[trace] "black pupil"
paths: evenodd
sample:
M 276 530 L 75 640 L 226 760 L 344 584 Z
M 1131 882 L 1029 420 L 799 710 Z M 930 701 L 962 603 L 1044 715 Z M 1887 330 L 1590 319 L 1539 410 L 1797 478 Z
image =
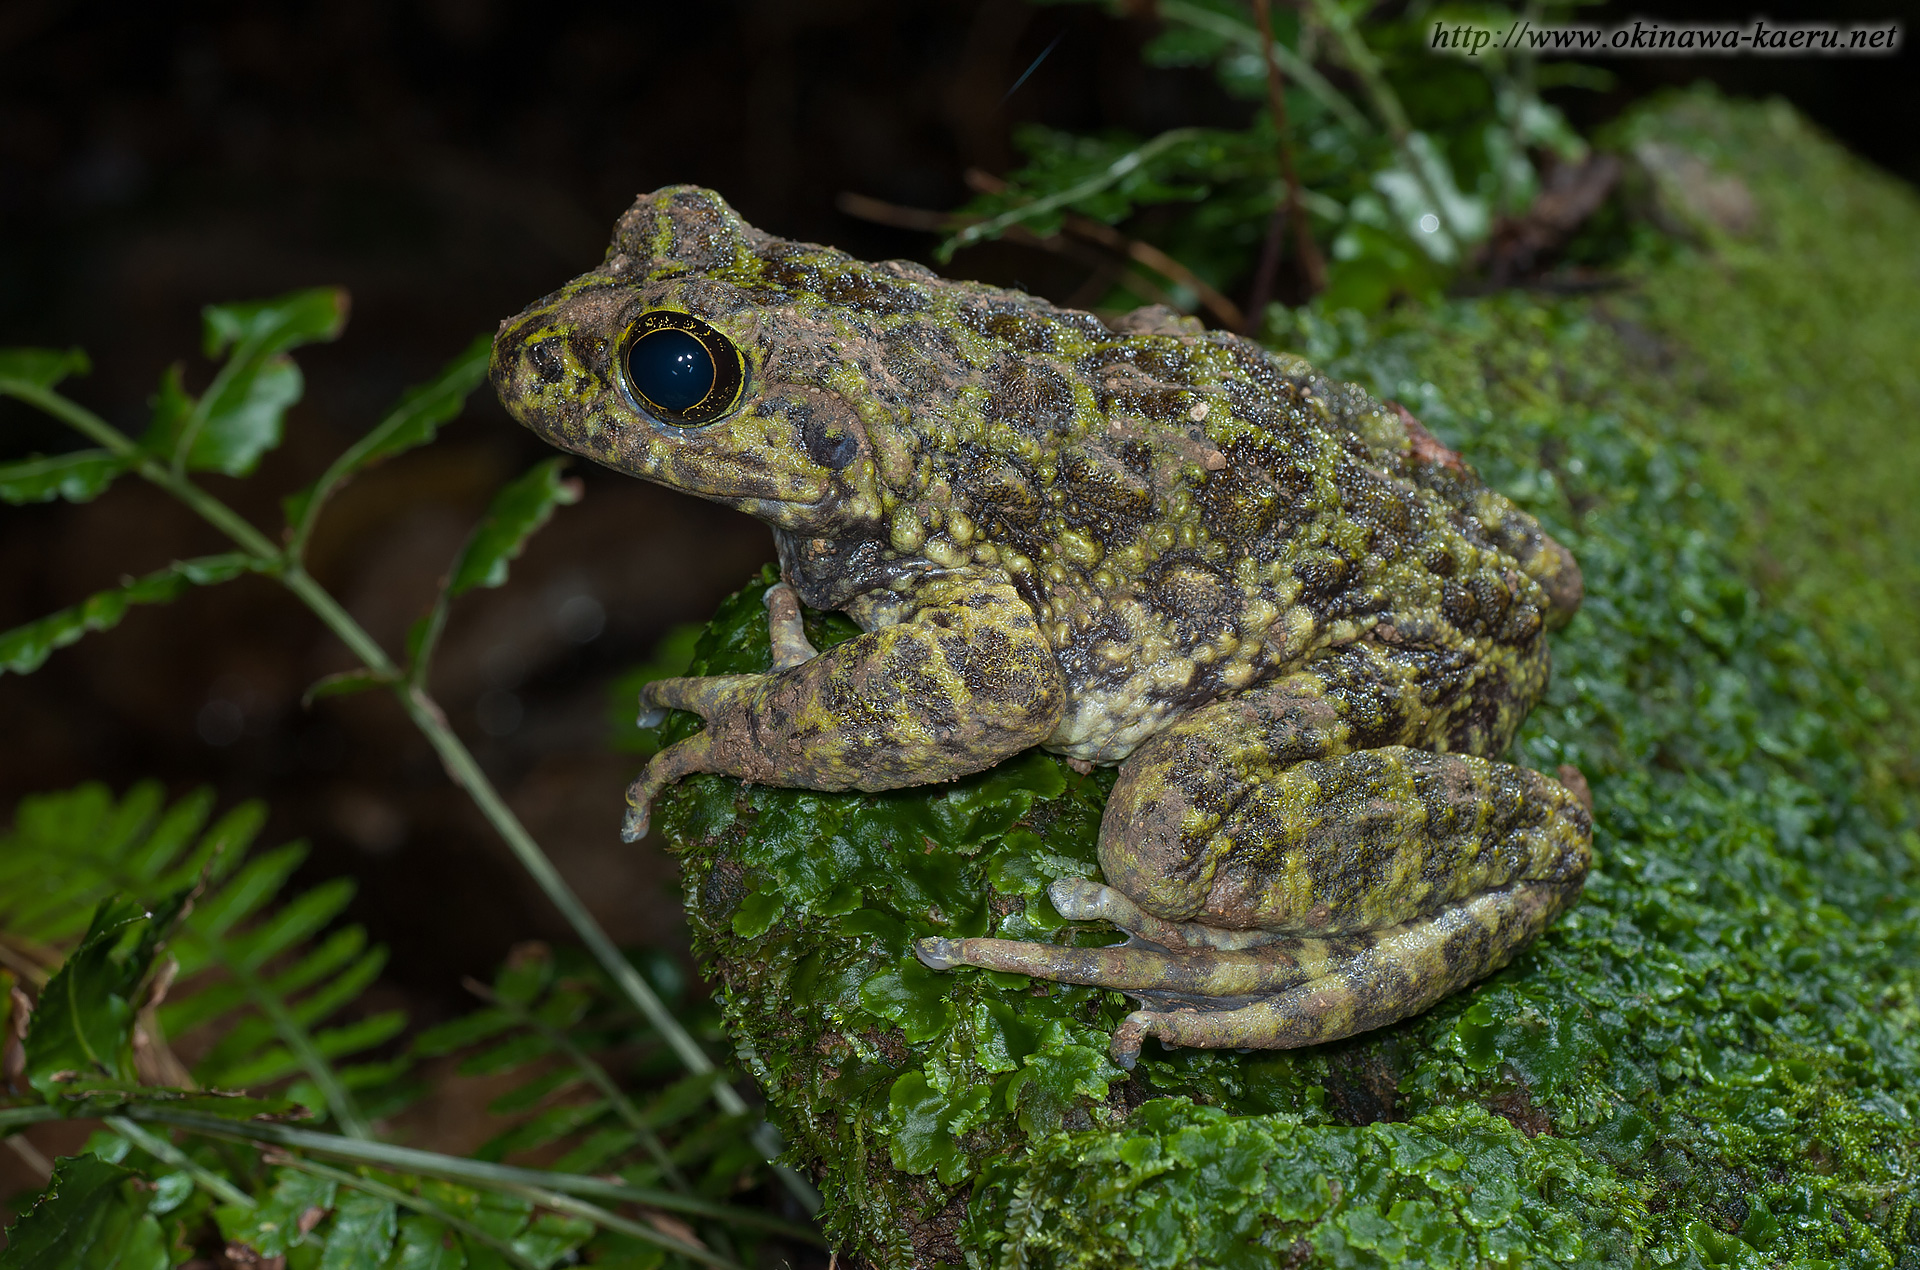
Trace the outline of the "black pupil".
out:
M 699 403 L 713 389 L 717 370 L 711 355 L 699 340 L 687 332 L 671 329 L 658 329 L 648 333 L 635 342 L 629 355 L 629 372 L 633 385 L 650 403 L 668 412 L 681 413 Z

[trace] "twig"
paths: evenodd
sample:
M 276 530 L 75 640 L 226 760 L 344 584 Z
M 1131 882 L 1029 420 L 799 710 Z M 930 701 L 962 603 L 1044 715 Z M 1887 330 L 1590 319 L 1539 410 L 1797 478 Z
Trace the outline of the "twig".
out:
M 1241 332 L 1250 336 L 1257 334 L 1271 296 L 1280 257 L 1280 243 L 1286 220 L 1294 225 L 1297 254 L 1309 297 L 1322 291 L 1326 285 L 1325 268 L 1303 209 L 1281 70 L 1276 50 L 1279 46 L 1273 35 L 1269 0 L 1251 0 L 1265 55 L 1267 89 L 1270 109 L 1278 139 L 1278 151 L 1286 186 L 1285 210 L 1270 220 L 1249 300 L 1247 317 Z
M 1244 317 L 1238 305 L 1196 275 L 1183 264 L 1154 245 L 1122 234 L 1113 228 L 1090 218 L 1071 213 L 1063 223 L 1073 232 L 1124 254 L 1194 292 L 1201 305 L 1209 310 L 1222 326 L 1238 330 Z
M 22 1136 L 12 1135 L 3 1139 L 7 1147 L 43 1182 L 51 1178 L 53 1170 L 53 1163 L 29 1141 Z
M 0 383 L 0 390 L 42 409 L 129 462 L 132 469 L 188 506 L 260 562 L 260 569 L 285 585 L 376 675 L 390 681 L 397 701 L 436 751 L 451 779 L 463 789 L 590 951 L 693 1075 L 703 1075 L 717 1068 L 608 937 L 505 802 L 449 724 L 443 711 L 420 686 L 403 683 L 400 671 L 380 645 L 296 561 L 292 561 L 250 523 L 181 474 L 158 463 L 135 442 L 87 408 L 37 384 L 10 379 Z M 819 1193 L 793 1169 L 777 1162 L 777 1135 L 764 1121 L 752 1138 L 780 1180 L 810 1214 L 820 1207 Z M 711 1089 L 714 1102 L 727 1115 L 747 1114 L 747 1104 L 730 1084 L 720 1079 Z M 354 1105 L 344 1089 L 310 1069 L 323 1088 L 332 1083 L 348 1108 Z
M 0 1108 L 0 1133 L 8 1133 L 32 1124 L 45 1122 L 62 1118 L 62 1109 L 49 1105 L 32 1105 L 19 1107 Z
M 1269 36 L 1266 40 L 1269 55 L 1278 60 L 1288 76 L 1324 106 L 1350 131 L 1363 136 L 1371 130 L 1363 113 L 1314 69 L 1310 61 L 1283 45 L 1277 45 Z M 1259 52 L 1260 35 L 1226 13 L 1184 0 L 1159 0 L 1158 11 L 1162 17 L 1176 20 L 1232 41 L 1252 51 Z
M 951 248 L 964 247 L 1001 233 L 1009 226 L 1050 213 L 1115 184 L 1166 150 L 1200 135 L 1201 129 L 1182 128 L 1168 131 L 1119 156 L 1100 171 L 1073 185 L 964 228 L 951 239 Z
M 1237 304 L 1160 248 L 1125 234 L 1094 219 L 1071 212 L 1062 218 L 1062 229 L 1127 258 L 1192 291 L 1202 307 L 1210 311 L 1222 326 L 1238 330 L 1243 318 Z M 981 223 L 982 218 L 902 206 L 852 192 L 843 192 L 836 201 L 843 213 L 876 223 L 927 232 L 953 233 Z M 1063 234 L 1041 236 L 1017 224 L 1003 232 L 1009 240 L 1072 256 Z M 975 168 L 965 174 L 969 186 L 983 192 L 997 192 L 1007 186 L 1003 180 Z M 1137 275 L 1128 274 L 1125 283 L 1142 290 L 1148 300 L 1173 306 L 1171 297 Z

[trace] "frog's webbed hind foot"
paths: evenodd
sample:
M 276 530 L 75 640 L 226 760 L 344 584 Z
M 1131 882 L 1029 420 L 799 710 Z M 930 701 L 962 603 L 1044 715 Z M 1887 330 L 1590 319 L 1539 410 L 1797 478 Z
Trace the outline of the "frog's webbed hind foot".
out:
M 1113 1034 L 1111 1051 L 1114 1062 L 1130 1070 L 1146 1037 L 1156 1037 L 1169 1045 L 1208 1048 L 1293 1048 L 1336 1040 L 1409 1017 L 1502 966 L 1574 900 L 1579 886 L 1558 882 L 1523 882 L 1450 905 L 1434 915 L 1373 932 L 1327 938 L 1283 938 L 1252 949 L 1189 948 L 1183 952 L 1154 947 L 1137 937 L 1120 946 L 1088 949 L 993 939 L 924 939 L 916 948 L 923 962 L 938 969 L 968 965 L 1124 991 L 1144 1002 Z

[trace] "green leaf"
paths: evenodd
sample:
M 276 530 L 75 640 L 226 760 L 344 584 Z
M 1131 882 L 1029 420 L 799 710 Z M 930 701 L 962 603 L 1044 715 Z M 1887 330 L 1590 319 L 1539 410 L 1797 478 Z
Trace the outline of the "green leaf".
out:
M 147 448 L 190 470 L 213 470 L 237 477 L 251 472 L 262 455 L 281 441 L 284 411 L 302 396 L 305 380 L 287 353 L 300 345 L 337 338 L 347 315 L 347 293 L 336 288 L 316 288 L 290 293 L 272 301 L 212 306 L 203 311 L 205 351 L 210 358 L 230 353 L 204 394 L 196 400 L 185 392 L 177 368 L 164 376 L 152 426 L 143 441 Z
M 126 1083 L 133 1082 L 131 1034 L 140 991 L 161 944 L 186 904 L 188 892 L 149 908 L 137 900 L 113 898 L 100 906 L 84 938 L 43 990 L 24 1043 L 28 1083 L 50 1100 L 66 1089 L 104 1078 Z
M 71 645 L 88 633 L 108 630 L 118 625 L 131 605 L 170 602 L 191 586 L 222 583 L 258 567 L 256 560 L 243 553 L 230 553 L 179 562 L 122 587 L 97 593 L 78 605 L 0 634 L 0 673 L 28 674 L 37 669 L 55 649 Z
M 338 337 L 345 324 L 349 306 L 348 294 L 341 288 L 321 287 L 297 290 L 269 300 L 207 306 L 203 311 L 203 353 L 213 359 L 231 348 L 236 358 L 250 349 L 268 356 L 312 342 L 330 342 Z
M 393 675 L 367 670 L 351 670 L 328 675 L 310 685 L 302 695 L 301 702 L 303 708 L 308 707 L 315 701 L 326 697 L 350 695 L 371 689 L 390 685 L 396 681 Z
M 233 477 L 250 474 L 261 456 L 281 441 L 284 414 L 304 394 L 304 376 L 292 359 L 284 354 L 263 359 L 251 372 L 232 381 L 236 386 L 223 390 L 204 404 L 205 423 L 196 431 L 186 452 L 185 465 L 191 470 L 214 470 Z
M 20 384 L 42 389 L 51 389 L 70 375 L 85 375 L 90 369 L 90 362 L 84 351 L 78 348 L 59 350 L 28 347 L 0 348 L 0 392 L 6 392 L 9 384 Z
M 309 1233 L 335 1204 L 336 1185 L 333 1181 L 288 1168 L 275 1170 L 276 1183 L 266 1201 L 251 1209 L 224 1206 L 214 1212 L 224 1239 L 250 1247 L 263 1258 L 280 1256 L 306 1241 Z
M 946 1095 L 930 1086 L 923 1072 L 914 1069 L 894 1081 L 889 1096 L 890 1155 L 895 1168 L 908 1173 L 927 1173 L 956 1157 L 953 1136 L 946 1126 L 948 1112 Z
M 52 501 L 55 497 L 82 504 L 99 495 L 113 480 L 130 466 L 130 462 L 103 449 L 94 448 L 50 456 L 37 456 L 0 466 L 0 500 L 16 505 Z
M 512 1240 L 516 1252 L 541 1267 L 552 1266 L 592 1237 L 596 1227 L 584 1219 L 544 1212 L 536 1216 L 523 1232 Z
M 284 905 L 268 919 L 230 941 L 227 958 L 230 963 L 249 971 L 257 970 L 275 957 L 311 937 L 323 928 L 349 904 L 357 887 L 351 878 L 336 878 L 305 892 Z
M 461 552 L 451 571 L 446 595 L 451 598 L 480 587 L 495 588 L 507 581 L 509 562 L 519 556 L 527 540 L 549 520 L 557 506 L 575 504 L 582 495 L 581 483 L 561 477 L 566 458 L 546 459 L 503 489 L 494 499 L 486 515 Z
M 952 1027 L 957 1015 L 950 999 L 950 978 L 926 967 L 911 953 L 898 959 L 894 965 L 870 977 L 862 986 L 859 994 L 861 1005 L 867 1010 L 900 1025 L 909 1044 L 924 1043 Z
M 393 1254 L 387 1264 L 388 1270 L 464 1270 L 467 1263 L 461 1242 L 446 1225 L 432 1218 L 418 1215 L 410 1215 L 400 1220 Z
M 370 1270 L 386 1260 L 394 1244 L 397 1222 L 397 1211 L 393 1202 L 360 1192 L 349 1192 L 339 1203 L 332 1225 L 326 1233 L 326 1246 L 320 1262 L 321 1270 Z
M 166 1270 L 170 1263 L 160 1225 L 148 1211 L 148 1197 L 139 1187 L 137 1174 L 88 1154 L 59 1160 L 48 1189 L 8 1232 L 8 1245 L 0 1255 L 0 1270 Z
M 493 993 L 501 1002 L 529 1008 L 551 986 L 555 972 L 554 958 L 550 949 L 540 943 L 527 943 L 516 946 L 496 973 L 492 986 Z
M 1136 204 L 1203 199 L 1210 187 L 1203 174 L 1218 166 L 1224 149 L 1246 144 L 1235 134 L 1191 127 L 1172 129 L 1140 144 L 1128 138 L 1098 139 L 1078 137 L 1031 126 L 1021 131 L 1016 141 L 1036 157 L 1006 189 L 974 199 L 965 210 L 986 217 L 963 228 L 936 249 L 936 257 L 946 261 L 960 248 L 995 238 L 1018 224 L 1043 237 L 1056 233 L 1069 209 L 1111 224 L 1130 214 Z
M 288 496 L 282 505 L 289 525 L 306 526 L 333 489 L 356 473 L 407 450 L 432 442 L 439 426 L 459 416 L 467 398 L 485 378 L 490 360 L 492 336 L 480 335 L 433 378 L 408 390 L 394 407 L 374 428 L 342 454 L 313 486 Z

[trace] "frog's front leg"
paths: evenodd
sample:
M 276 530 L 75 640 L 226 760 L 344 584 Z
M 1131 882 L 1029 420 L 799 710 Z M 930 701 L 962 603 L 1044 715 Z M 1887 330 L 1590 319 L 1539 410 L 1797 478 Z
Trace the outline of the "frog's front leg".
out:
M 983 769 L 1046 738 L 1056 725 L 1066 702 L 1063 675 L 1032 611 L 1004 575 L 966 568 L 915 581 L 899 623 L 867 632 L 808 659 L 764 674 L 663 679 L 646 686 L 642 706 L 686 709 L 707 719 L 707 729 L 660 752 L 629 790 L 623 837 L 632 842 L 645 834 L 651 801 L 664 787 L 694 772 L 720 772 L 756 783 L 825 790 L 881 790 L 948 780 Z M 792 653 L 797 614 L 785 615 L 778 587 L 768 600 L 777 659 Z

